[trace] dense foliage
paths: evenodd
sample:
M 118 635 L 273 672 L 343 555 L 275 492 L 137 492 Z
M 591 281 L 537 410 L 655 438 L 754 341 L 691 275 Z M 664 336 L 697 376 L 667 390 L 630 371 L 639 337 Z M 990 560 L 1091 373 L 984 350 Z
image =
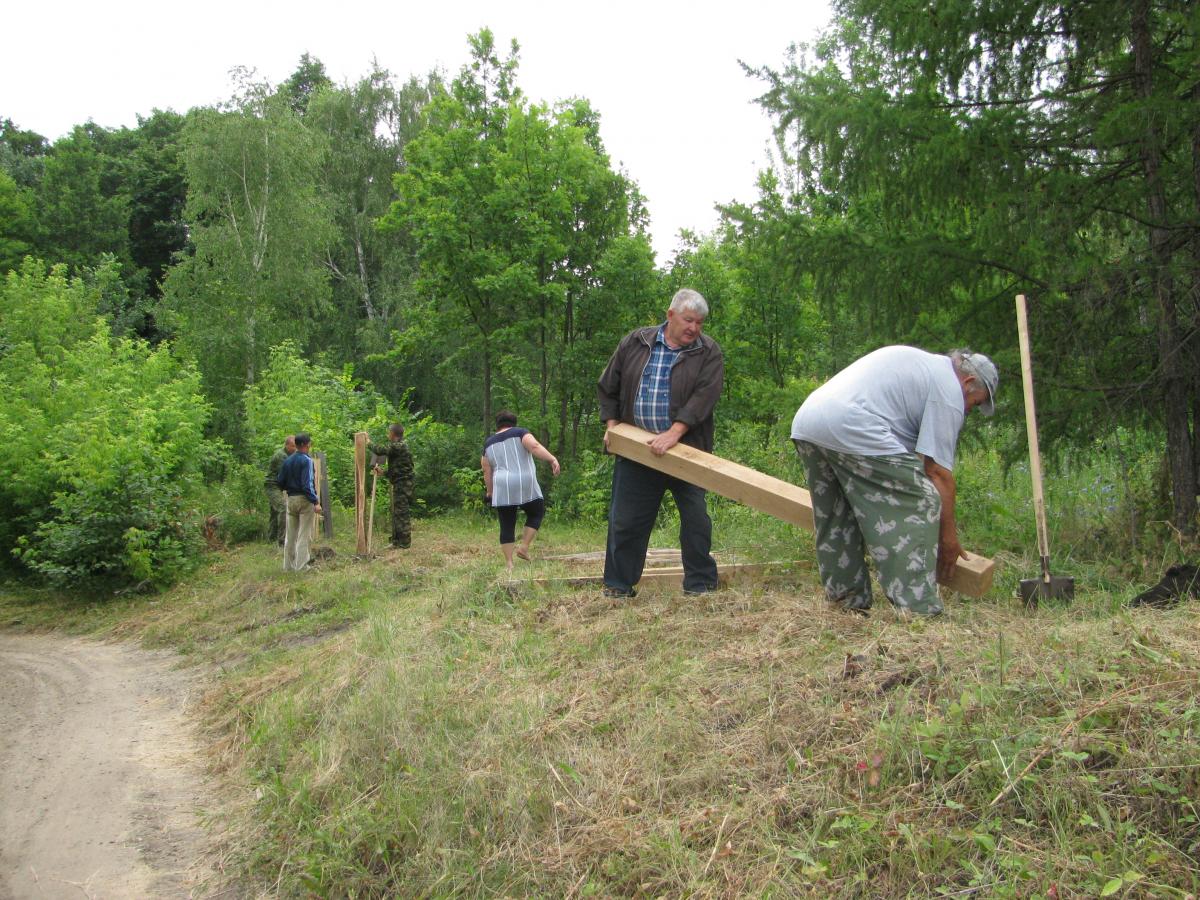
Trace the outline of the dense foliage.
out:
M 1088 4 L 1043 2 L 959 3 L 945 9 L 877 0 L 841 0 L 834 25 L 812 53 L 758 73 L 768 86 L 762 104 L 775 118 L 790 177 L 787 207 L 774 213 L 799 278 L 815 277 L 816 297 L 831 318 L 833 344 L 852 351 L 885 335 L 922 344 L 972 343 L 999 356 L 1007 372 L 1017 373 L 1012 295 L 1029 294 L 1043 409 L 1051 434 L 1079 446 L 1121 424 L 1147 424 L 1164 434 L 1173 502 L 1170 517 L 1177 530 L 1195 533 L 1200 429 L 1200 101 L 1196 6 L 1181 0 L 1105 0 Z
M 0 503 L 6 511 L 0 523 L 0 551 L 53 581 L 68 582 L 93 574 L 131 582 L 165 583 L 181 572 L 200 535 L 195 522 L 189 522 L 189 503 L 202 483 L 202 464 L 220 456 L 221 448 L 203 437 L 210 412 L 195 371 L 175 358 L 165 346 L 155 348 L 138 338 L 112 336 L 108 322 L 98 314 L 105 268 L 90 280 L 66 278 L 61 266 L 47 273 L 42 263 L 28 259 L 19 272 L 10 272 L 0 289 L 0 469 L 7 475 L 0 483 Z
M 47 400 L 28 386 L 69 384 L 84 364 L 113 375 L 81 386 L 102 421 L 125 400 L 177 386 L 196 440 L 219 440 L 231 451 L 206 454 L 206 511 L 253 521 L 261 502 L 257 472 L 284 434 L 308 428 L 329 456 L 336 497 L 349 499 L 349 430 L 405 421 L 418 466 L 418 503 L 431 510 L 474 503 L 477 451 L 495 409 L 511 407 L 566 464 L 550 496 L 565 514 L 603 516 L 609 462 L 600 454 L 593 382 L 622 333 L 658 320 L 676 287 L 701 289 L 714 309 L 707 327 L 727 351 L 718 451 L 763 466 L 775 460 L 794 410 L 813 386 L 866 350 L 902 341 L 940 350 L 969 343 L 1000 361 L 1002 408 L 1019 419 L 1013 294 L 1030 295 L 1042 422 L 1059 460 L 1097 453 L 1123 461 L 1127 498 L 1139 497 L 1126 534 L 1136 545 L 1148 520 L 1169 520 L 1177 535 L 1195 535 L 1200 445 L 1200 89 L 1196 88 L 1196 11 L 1181 0 L 960 4 L 935 10 L 882 0 L 842 0 L 819 43 L 749 73 L 765 86 L 760 103 L 778 127 L 777 161 L 759 177 L 756 198 L 729 205 L 713 235 L 687 235 L 674 258 L 656 266 L 640 189 L 606 154 L 600 113 L 583 98 L 537 103 L 521 91 L 517 43 L 503 53 L 488 29 L 473 35 L 460 72 L 399 81 L 376 66 L 357 82 L 337 85 L 310 55 L 277 87 L 239 69 L 228 102 L 183 113 L 156 110 L 134 128 L 107 129 L 88 121 L 54 141 L 0 118 L 0 272 L 15 271 L 5 290 L 3 365 L 8 420 L 36 425 L 1 451 L 31 467 L 13 448 L 70 440 L 54 429 L 79 427 L 74 419 L 38 421 Z M 118 573 L 140 580 L 170 569 L 167 532 L 147 522 L 127 522 L 114 511 L 135 505 L 167 520 L 200 476 L 198 468 L 127 449 L 97 456 L 68 482 L 62 473 L 0 487 L 17 504 L 0 535 L 22 564 L 43 574 Z M 34 345 L 13 331 L 35 296 L 75 305 L 76 315 L 39 314 Z M 104 518 L 105 543 L 66 561 L 89 529 L 64 539 L 65 522 L 82 523 L 86 510 Z M 1161 491 L 1129 489 L 1144 454 L 1162 457 Z M 989 430 L 1010 463 L 1024 454 L 1019 427 Z M 110 425 L 121 447 L 134 418 Z M 60 267 L 50 276 L 27 255 Z

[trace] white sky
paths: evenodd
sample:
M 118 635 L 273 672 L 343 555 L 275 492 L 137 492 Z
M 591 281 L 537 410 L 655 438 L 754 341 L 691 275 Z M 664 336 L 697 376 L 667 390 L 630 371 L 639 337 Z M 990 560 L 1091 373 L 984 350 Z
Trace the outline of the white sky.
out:
M 320 59 L 335 82 L 354 81 L 366 73 L 373 57 L 401 80 L 439 66 L 452 78 L 468 59 L 467 35 L 489 26 L 502 49 L 515 37 L 521 45 L 518 83 L 534 102 L 585 96 L 601 114 L 601 135 L 611 156 L 639 185 L 648 202 L 655 248 L 661 265 L 673 255 L 681 227 L 707 233 L 718 222 L 713 204 L 754 198 L 756 173 L 767 164 L 771 122 L 752 101 L 763 85 L 742 73 L 737 60 L 780 67 L 789 43 L 811 42 L 828 21 L 827 0 L 744 0 L 734 3 L 612 0 L 588 3 L 529 0 L 425 0 L 418 2 L 211 0 L 200 3 L 136 0 L 68 2 L 47 0 L 10 4 L 4 13 L 6 36 L 0 58 L 0 115 L 53 140 L 89 118 L 104 127 L 130 125 L 156 107 L 183 110 L 224 100 L 233 92 L 228 73 L 236 64 L 251 67 L 274 85 L 290 76 L 304 51 Z

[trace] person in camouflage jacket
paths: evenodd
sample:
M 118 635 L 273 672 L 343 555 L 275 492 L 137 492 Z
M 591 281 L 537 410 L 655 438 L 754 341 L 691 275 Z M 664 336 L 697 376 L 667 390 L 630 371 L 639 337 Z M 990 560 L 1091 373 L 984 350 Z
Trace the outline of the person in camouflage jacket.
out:
M 377 456 L 386 458 L 386 470 L 380 464 L 375 467 L 376 474 L 383 474 L 391 484 L 392 547 L 401 549 L 411 547 L 411 535 L 410 507 L 413 495 L 415 479 L 413 457 L 404 438 L 404 427 L 396 422 L 389 427 L 389 440 L 385 443 L 368 443 L 368 450 Z
M 269 461 L 264 483 L 269 503 L 269 516 L 268 539 L 280 546 L 284 544 L 286 516 L 286 497 L 276 482 L 284 461 L 296 451 L 294 435 L 288 435 L 282 448 L 276 450 Z

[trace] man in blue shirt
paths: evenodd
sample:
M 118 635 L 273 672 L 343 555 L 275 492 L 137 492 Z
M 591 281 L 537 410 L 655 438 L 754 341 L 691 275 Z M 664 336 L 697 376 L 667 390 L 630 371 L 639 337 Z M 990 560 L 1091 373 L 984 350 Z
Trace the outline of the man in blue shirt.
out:
M 655 434 L 649 443 L 653 453 L 660 456 L 680 442 L 711 453 L 714 429 L 713 412 L 723 385 L 723 354 L 718 344 L 701 332 L 709 310 L 705 298 L 695 290 L 683 289 L 674 294 L 664 324 L 635 330 L 622 340 L 597 384 L 601 418 L 611 427 L 625 421 Z M 614 465 L 604 577 L 606 595 L 631 597 L 643 571 L 650 536 L 665 492 L 670 490 L 680 515 L 680 545 L 684 571 L 683 588 L 688 593 L 703 593 L 717 587 L 717 566 L 711 555 L 711 522 L 702 488 L 629 460 L 618 457 Z
M 316 516 L 322 511 L 315 488 L 314 467 L 310 454 L 311 437 L 308 433 L 302 432 L 295 435 L 296 451 L 284 461 L 277 478 L 277 485 L 287 496 L 287 517 L 283 567 L 285 571 L 298 571 L 304 569 L 310 561 L 309 546 L 314 528 Z

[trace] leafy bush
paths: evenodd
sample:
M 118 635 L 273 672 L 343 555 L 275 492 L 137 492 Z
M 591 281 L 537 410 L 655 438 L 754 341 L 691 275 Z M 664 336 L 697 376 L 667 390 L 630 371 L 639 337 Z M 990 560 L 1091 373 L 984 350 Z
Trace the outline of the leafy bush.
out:
M 365 429 L 378 436 L 395 414 L 392 406 L 368 384 L 357 381 L 349 371 L 335 372 L 318 363 L 306 361 L 294 342 L 286 341 L 272 349 L 269 363 L 258 381 L 245 390 L 246 433 L 253 460 L 261 464 L 262 471 L 273 452 L 282 446 L 287 435 L 305 431 L 312 435 L 312 450 L 326 453 L 331 496 L 352 505 L 354 500 L 354 450 L 352 432 Z
M 206 516 L 215 515 L 216 534 L 223 542 L 238 543 L 265 539 L 269 518 L 269 507 L 264 485 L 264 468 L 253 464 L 228 462 L 223 479 L 207 488 L 199 499 L 197 512 Z
M 445 510 L 464 506 L 472 494 L 479 494 L 482 487 L 482 477 L 478 463 L 481 452 L 482 441 L 470 436 L 462 426 L 438 422 L 426 415 L 406 423 L 406 438 L 413 453 L 416 478 L 415 495 L 419 508 L 430 510 Z M 476 474 L 473 485 L 471 478 L 464 479 L 457 473 L 473 467 Z
M 337 373 L 318 363 L 306 361 L 295 344 L 286 341 L 272 350 L 270 362 L 259 381 L 245 391 L 246 429 L 253 457 L 263 465 L 288 434 L 307 430 L 313 437 L 313 450 L 327 453 L 331 497 L 352 508 L 354 501 L 354 432 L 367 430 L 374 441 L 384 441 L 388 424 L 396 420 L 405 426 L 406 438 L 414 456 L 416 510 L 453 508 L 461 504 L 462 495 L 454 476 L 455 469 L 478 458 L 478 442 L 469 438 L 464 428 L 439 422 L 426 415 L 415 416 L 393 406 L 367 382 L 355 379 L 349 369 Z
M 202 436 L 210 413 L 196 372 L 176 359 L 166 345 L 153 348 L 141 340 L 111 337 L 110 324 L 95 314 L 102 286 L 112 280 L 103 271 L 89 280 L 68 280 L 60 266 L 47 273 L 43 263 L 27 259 L 20 272 L 11 272 L 0 288 L 0 469 L 8 474 L 0 483 L 0 504 L 8 513 L 0 522 L 0 548 L 29 569 L 55 582 L 95 576 L 160 585 L 173 580 L 184 568 L 197 543 L 196 530 L 185 524 L 187 501 L 201 486 L 200 460 L 221 450 Z
M 578 460 L 566 462 L 560 476 L 551 483 L 542 485 L 556 508 L 562 515 L 594 522 L 602 521 L 607 517 L 611 491 L 613 458 L 597 451 L 581 450 Z
M 76 490 L 57 492 L 52 501 L 55 517 L 38 525 L 32 534 L 19 536 L 17 555 L 29 568 L 53 582 L 63 584 L 91 577 L 106 577 L 163 587 L 187 570 L 199 546 L 199 530 L 186 528 L 179 516 L 179 495 L 173 483 L 151 472 L 152 466 L 121 465 L 110 484 L 84 483 Z

